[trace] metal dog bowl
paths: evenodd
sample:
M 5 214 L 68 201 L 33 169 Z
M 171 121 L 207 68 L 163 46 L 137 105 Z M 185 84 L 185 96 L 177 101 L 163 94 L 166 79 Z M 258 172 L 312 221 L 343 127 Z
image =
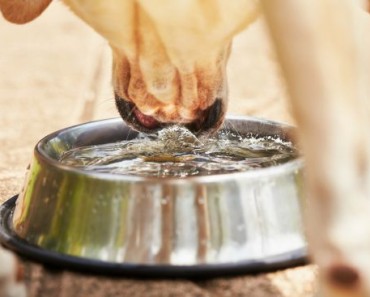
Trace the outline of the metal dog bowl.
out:
M 58 159 L 63 152 L 72 148 L 88 145 L 107 143 L 135 138 L 137 133 L 128 127 L 119 119 L 110 119 L 76 126 L 56 132 L 42 139 L 36 146 L 33 160 L 22 193 L 5 203 L 0 210 L 0 238 L 3 244 L 23 255 L 50 264 L 99 272 L 123 273 L 136 276 L 205 276 L 244 272 L 255 272 L 285 267 L 302 263 L 306 254 L 301 215 L 301 194 L 302 160 L 296 159 L 281 165 L 239 173 L 181 178 L 152 178 L 117 175 L 84 171 L 61 164 Z M 244 117 L 227 119 L 237 133 L 278 136 L 287 141 L 292 128 L 279 123 Z

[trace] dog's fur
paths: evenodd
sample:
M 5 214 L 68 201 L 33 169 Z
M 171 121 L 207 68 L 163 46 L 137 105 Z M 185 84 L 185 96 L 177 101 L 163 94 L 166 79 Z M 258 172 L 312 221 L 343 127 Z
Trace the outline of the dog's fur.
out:
M 109 41 L 113 55 L 113 83 L 118 110 L 126 121 L 137 129 L 145 131 L 160 127 L 168 123 L 182 123 L 188 125 L 191 130 L 203 130 L 215 129 L 221 125 L 225 115 L 227 102 L 226 65 L 233 36 L 248 26 L 257 17 L 259 10 L 259 0 L 217 1 L 205 1 L 193 0 L 183 1 L 161 0 L 157 1 L 145 0 L 128 0 L 124 1 L 110 0 L 85 1 L 77 0 L 64 0 L 71 10 Z M 51 0 L 18 0 L 12 1 L 0 0 L 0 9 L 7 20 L 20 24 L 26 23 L 37 17 L 50 4 Z
M 20 270 L 21 269 L 19 265 L 17 265 L 17 261 L 13 255 L 7 251 L 0 248 L 0 297 L 26 297 L 26 292 L 24 284 L 21 282 L 22 278 L 22 274 Z
M 366 56 L 370 49 L 363 38 L 364 28 L 370 28 L 367 18 L 357 2 L 368 8 L 367 0 L 261 0 L 266 17 L 271 29 L 291 95 L 293 109 L 301 132 L 307 163 L 307 183 L 310 195 L 311 210 L 307 220 L 307 227 L 314 258 L 319 265 L 328 296 L 370 296 L 370 229 L 369 223 L 370 199 L 370 143 L 367 131 L 369 125 L 368 82 L 370 65 Z M 261 9 L 258 0 L 217 1 L 203 0 L 63 0 L 67 5 L 81 18 L 109 41 L 113 54 L 113 81 L 117 107 L 123 118 L 136 128 L 144 131 L 152 130 L 172 122 L 184 123 L 194 130 L 216 129 L 222 122 L 226 111 L 227 93 L 225 69 L 232 37 L 254 20 Z M 17 23 L 25 23 L 37 17 L 49 4 L 52 0 L 0 0 L 0 9 L 7 20 Z
M 370 30 L 370 19 L 368 13 L 362 8 L 368 8 L 368 2 L 348 0 L 262 0 L 266 16 L 272 32 L 289 89 L 293 110 L 299 126 L 306 161 L 307 211 L 306 225 L 310 246 L 315 262 L 319 264 L 323 290 L 327 296 L 343 296 L 360 297 L 370 296 L 370 139 L 369 135 L 370 117 L 370 43 L 368 37 Z

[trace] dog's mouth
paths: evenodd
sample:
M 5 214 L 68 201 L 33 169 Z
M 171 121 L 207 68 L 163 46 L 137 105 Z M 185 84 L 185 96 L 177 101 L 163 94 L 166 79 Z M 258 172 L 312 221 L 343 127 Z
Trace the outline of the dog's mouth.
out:
M 115 94 L 116 105 L 119 112 L 124 121 L 137 131 L 148 133 L 153 133 L 167 126 L 175 124 L 172 122 L 161 122 L 154 118 L 153 116 L 144 114 L 137 108 L 135 104 L 126 100 Z M 224 104 L 222 99 L 216 99 L 213 105 L 205 110 L 200 112 L 199 117 L 193 122 L 182 124 L 193 132 L 198 134 L 205 131 L 210 132 L 217 130 L 223 122 L 225 111 Z
M 115 95 L 116 106 L 123 120 L 136 130 L 143 132 L 150 133 L 155 132 L 165 126 L 162 124 L 153 117 L 148 115 L 143 114 L 134 104 L 128 101 L 123 99 L 117 95 Z
M 153 130 L 154 129 L 158 128 L 160 125 L 159 121 L 157 121 L 154 117 L 147 115 L 143 114 L 138 108 L 134 107 L 133 108 L 132 110 L 133 114 L 137 120 L 144 128 Z

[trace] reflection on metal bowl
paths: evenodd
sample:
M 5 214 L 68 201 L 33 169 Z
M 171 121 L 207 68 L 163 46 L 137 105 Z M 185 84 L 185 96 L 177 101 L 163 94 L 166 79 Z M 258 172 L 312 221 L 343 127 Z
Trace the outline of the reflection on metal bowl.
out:
M 169 273 L 189 270 L 193 272 L 242 266 L 248 271 L 248 267 L 256 267 L 256 263 L 270 263 L 276 266 L 283 266 L 291 260 L 301 260 L 305 255 L 305 239 L 302 227 L 302 160 L 298 158 L 281 165 L 243 172 L 217 175 L 191 177 L 184 179 L 129 176 L 87 171 L 61 164 L 58 160 L 62 153 L 69 149 L 87 145 L 102 144 L 134 138 L 138 135 L 118 118 L 88 123 L 58 131 L 42 139 L 36 146 L 33 161 L 28 173 L 24 188 L 18 199 L 13 213 L 5 211 L 3 205 L 1 228 L 8 228 L 0 234 L 4 243 L 22 253 L 22 247 L 17 246 L 17 241 L 23 246 L 30 246 L 40 253 L 46 252 L 45 258 L 61 255 L 63 260 L 85 264 L 103 265 L 125 271 L 132 269 L 132 265 L 149 269 L 166 267 Z M 242 135 L 250 133 L 262 136 L 276 136 L 288 141 L 293 128 L 274 122 L 244 117 L 227 118 L 230 127 Z

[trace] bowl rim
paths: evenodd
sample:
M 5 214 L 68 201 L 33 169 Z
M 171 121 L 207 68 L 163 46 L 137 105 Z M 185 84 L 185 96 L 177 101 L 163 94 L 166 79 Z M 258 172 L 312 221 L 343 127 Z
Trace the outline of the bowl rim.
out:
M 175 177 L 161 177 L 149 176 L 149 177 L 91 171 L 84 170 L 79 168 L 64 164 L 53 158 L 47 153 L 43 147 L 46 143 L 57 137 L 61 134 L 78 129 L 85 125 L 88 128 L 101 125 L 101 123 L 109 124 L 122 121 L 122 124 L 127 126 L 123 120 L 118 116 L 113 118 L 96 120 L 67 127 L 51 133 L 39 140 L 34 148 L 34 157 L 39 160 L 57 169 L 67 173 L 82 175 L 94 179 L 114 181 L 137 182 L 145 182 L 167 184 L 211 183 L 231 180 L 235 181 L 238 180 L 267 178 L 285 174 L 289 174 L 292 172 L 297 172 L 303 168 L 304 162 L 302 156 L 296 158 L 285 163 L 274 166 L 254 169 L 249 171 L 210 175 L 198 176 L 191 176 L 183 178 Z M 228 115 L 225 120 L 250 121 L 281 127 L 283 129 L 295 129 L 295 127 L 282 122 L 269 120 L 257 117 L 247 116 L 240 116 Z

